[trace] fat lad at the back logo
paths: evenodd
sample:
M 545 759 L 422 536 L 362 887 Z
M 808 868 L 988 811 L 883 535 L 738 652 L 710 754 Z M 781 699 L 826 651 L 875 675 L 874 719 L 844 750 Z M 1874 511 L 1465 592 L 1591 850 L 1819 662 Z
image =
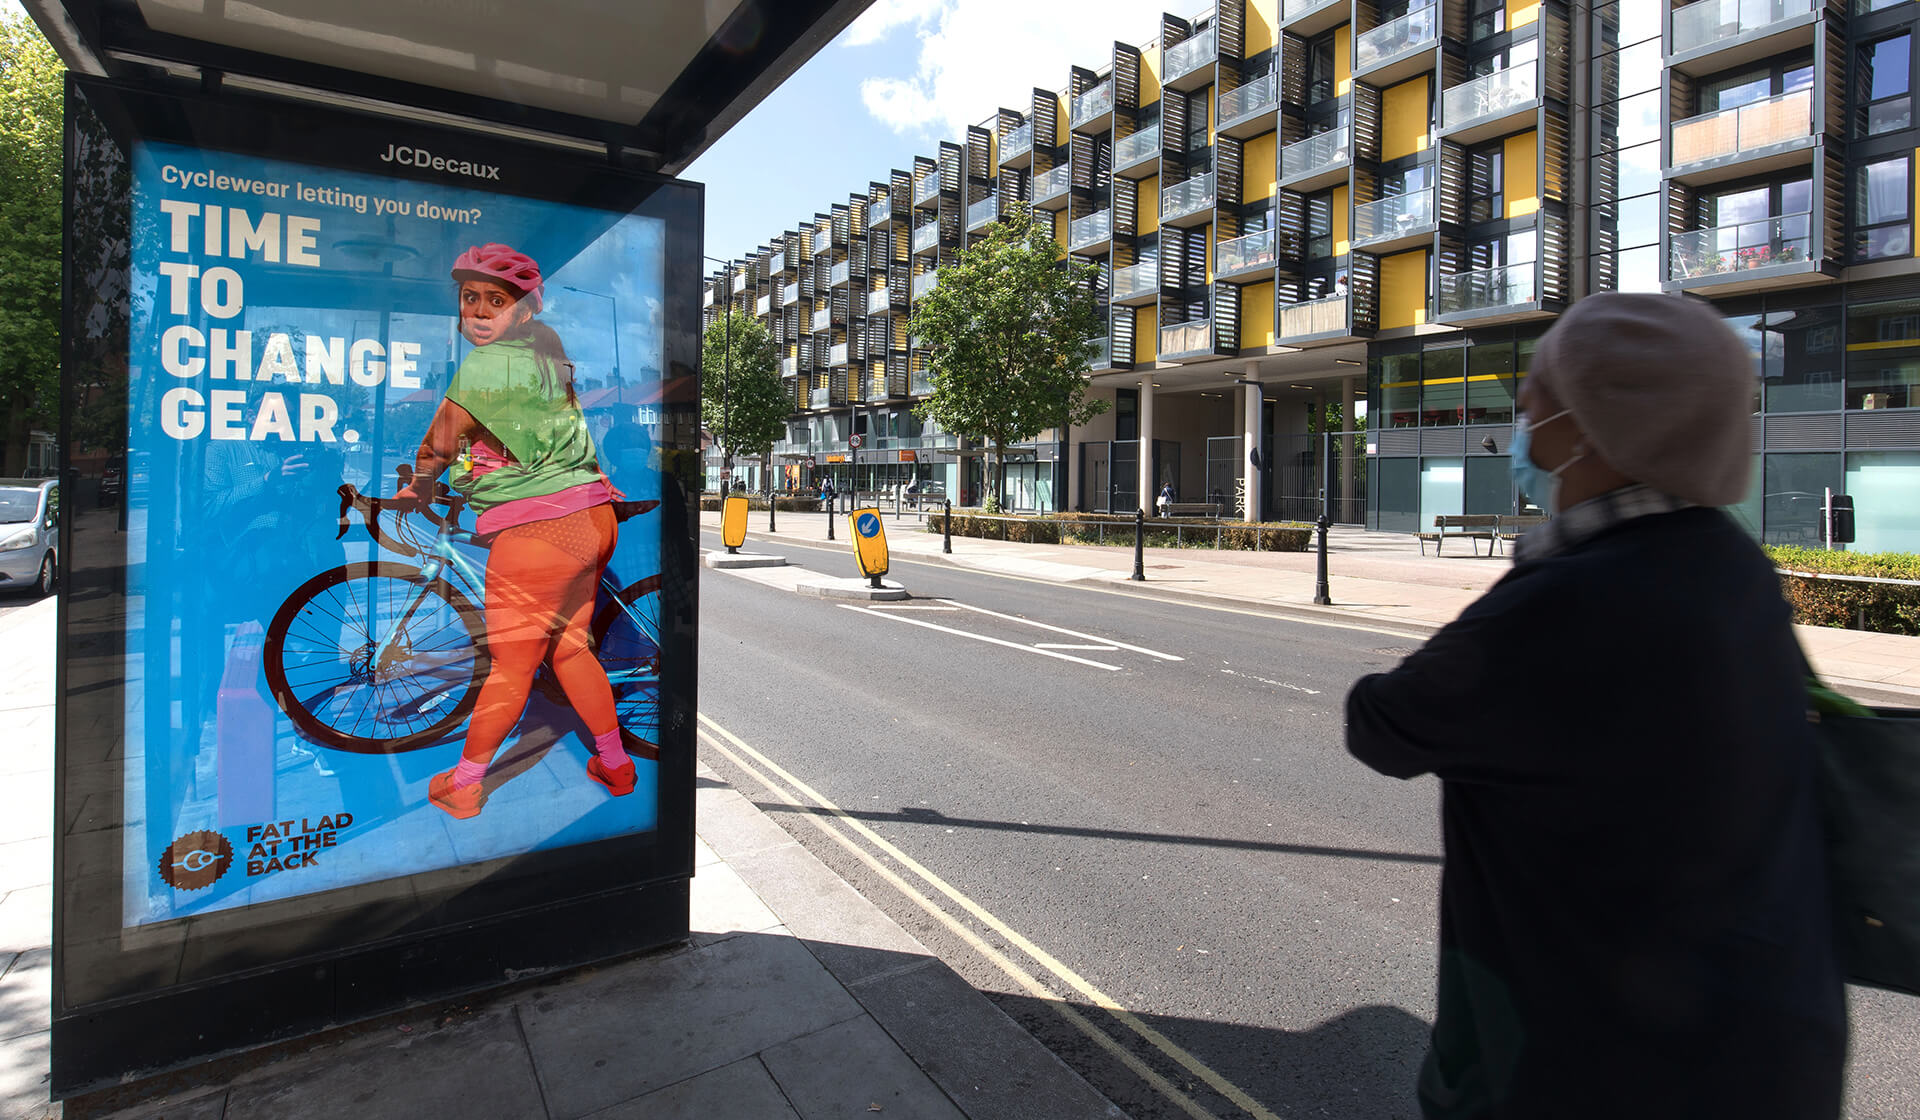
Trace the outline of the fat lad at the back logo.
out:
M 228 870 L 233 858 L 232 846 L 224 836 L 216 832 L 201 830 L 188 833 L 178 838 L 164 850 L 158 864 L 159 875 L 170 885 L 181 890 L 200 890 L 214 883 Z

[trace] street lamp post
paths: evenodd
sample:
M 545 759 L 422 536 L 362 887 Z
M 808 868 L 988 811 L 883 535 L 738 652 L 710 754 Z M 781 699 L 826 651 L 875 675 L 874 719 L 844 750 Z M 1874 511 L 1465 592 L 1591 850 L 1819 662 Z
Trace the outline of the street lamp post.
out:
M 733 314 L 733 300 L 731 262 L 703 255 L 705 260 L 722 265 L 723 269 L 723 287 L 727 302 L 724 307 L 723 398 L 723 420 L 721 438 L 722 460 L 722 493 L 726 493 L 731 480 L 731 449 L 729 440 L 730 420 L 730 391 L 731 329 Z

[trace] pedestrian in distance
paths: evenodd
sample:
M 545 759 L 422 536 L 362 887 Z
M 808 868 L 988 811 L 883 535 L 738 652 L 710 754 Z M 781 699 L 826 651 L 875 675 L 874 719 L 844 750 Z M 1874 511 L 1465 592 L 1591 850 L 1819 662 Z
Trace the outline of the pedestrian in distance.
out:
M 1842 976 L 1833 941 L 1803 660 L 1771 561 L 1720 508 L 1741 501 L 1751 481 L 1750 425 L 1756 381 L 1748 349 L 1708 305 L 1675 296 L 1603 293 L 1576 303 L 1540 341 L 1521 392 L 1510 458 L 1518 487 L 1555 516 L 1519 540 L 1511 572 L 1392 672 L 1362 678 L 1347 697 L 1348 750 L 1384 775 L 1441 779 L 1444 847 L 1437 1013 L 1417 1092 L 1429 1120 L 1736 1118 L 1743 1120 L 1831 1120 L 1839 1115 L 1847 1036 Z
M 1169 515 L 1170 507 L 1174 500 L 1174 493 L 1170 481 L 1163 484 L 1156 501 L 1158 514 L 1164 518 Z

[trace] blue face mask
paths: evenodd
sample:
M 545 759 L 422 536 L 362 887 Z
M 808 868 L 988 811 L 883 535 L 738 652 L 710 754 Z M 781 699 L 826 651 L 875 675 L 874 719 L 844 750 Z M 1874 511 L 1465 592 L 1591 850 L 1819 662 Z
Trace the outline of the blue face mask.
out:
M 1584 456 L 1576 455 L 1551 472 L 1540 467 L 1530 459 L 1530 431 L 1567 415 L 1571 410 L 1564 410 L 1537 422 L 1522 422 L 1516 425 L 1510 448 L 1510 470 L 1514 481 L 1520 491 L 1550 514 L 1557 512 L 1557 493 L 1559 475 Z

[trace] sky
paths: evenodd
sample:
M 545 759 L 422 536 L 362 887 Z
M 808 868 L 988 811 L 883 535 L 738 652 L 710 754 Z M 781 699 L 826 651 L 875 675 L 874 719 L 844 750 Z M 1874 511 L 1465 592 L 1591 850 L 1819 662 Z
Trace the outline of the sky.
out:
M 967 125 L 988 119 L 1000 106 L 1026 112 L 1033 88 L 1063 89 L 1073 64 L 1097 70 L 1109 64 L 1115 39 L 1141 45 L 1157 36 L 1160 13 L 1196 14 L 1178 0 L 875 0 L 869 9 L 684 172 L 682 177 L 706 184 L 706 253 L 731 260 L 753 250 L 769 237 L 806 221 L 897 169 L 910 170 L 915 155 L 936 155 L 940 140 L 963 142 Z

